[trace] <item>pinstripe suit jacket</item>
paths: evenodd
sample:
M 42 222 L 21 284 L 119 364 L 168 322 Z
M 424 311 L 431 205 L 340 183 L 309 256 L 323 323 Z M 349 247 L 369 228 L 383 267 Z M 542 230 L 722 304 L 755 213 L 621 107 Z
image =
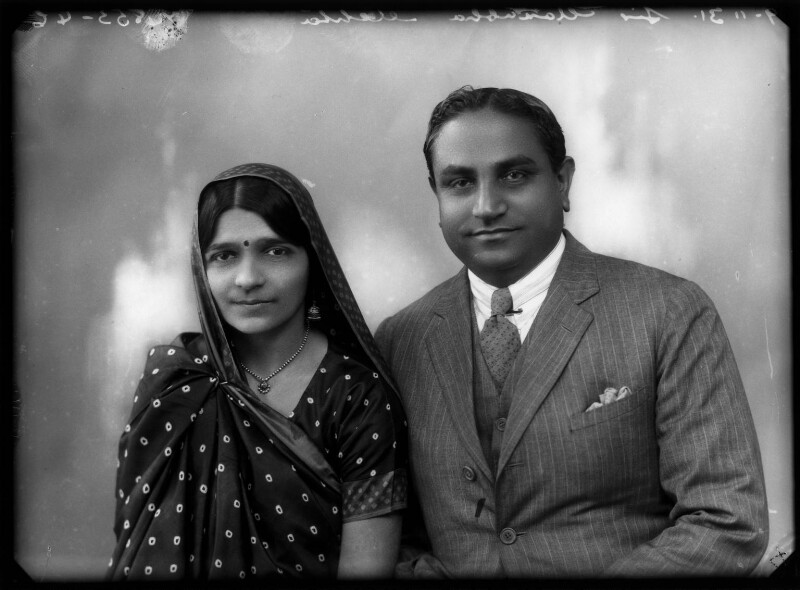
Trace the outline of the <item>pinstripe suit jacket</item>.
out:
M 472 392 L 472 311 L 466 269 L 381 324 L 376 336 L 399 387 L 408 418 L 412 472 L 432 550 L 398 566 L 398 572 L 424 576 L 483 577 L 709 574 L 746 575 L 758 562 L 768 542 L 766 497 L 759 449 L 749 406 L 724 328 L 710 299 L 695 284 L 650 267 L 592 253 L 567 233 L 567 247 L 545 300 L 510 373 L 513 395 L 495 476 L 490 469 L 476 433 Z M 602 408 L 585 412 L 606 387 L 630 386 L 632 395 Z

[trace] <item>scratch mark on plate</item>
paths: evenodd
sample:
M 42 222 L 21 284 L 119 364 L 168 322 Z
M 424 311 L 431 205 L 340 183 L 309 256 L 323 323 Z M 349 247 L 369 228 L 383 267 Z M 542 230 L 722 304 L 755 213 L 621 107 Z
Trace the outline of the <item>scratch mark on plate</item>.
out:
M 769 346 L 769 338 L 767 322 L 766 313 L 764 316 L 765 335 L 766 341 L 766 349 L 770 370 L 770 378 L 772 381 L 774 373 L 774 369 L 771 357 Z

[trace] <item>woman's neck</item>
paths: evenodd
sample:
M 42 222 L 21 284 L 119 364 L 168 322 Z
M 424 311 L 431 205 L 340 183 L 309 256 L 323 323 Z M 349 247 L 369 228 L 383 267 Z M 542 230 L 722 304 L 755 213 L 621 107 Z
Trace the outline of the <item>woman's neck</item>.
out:
M 281 366 L 289 358 L 296 353 L 303 343 L 306 330 L 305 321 L 301 313 L 279 328 L 266 332 L 255 334 L 236 333 L 232 339 L 234 346 L 234 355 L 237 361 L 246 365 L 254 371 L 265 376 Z

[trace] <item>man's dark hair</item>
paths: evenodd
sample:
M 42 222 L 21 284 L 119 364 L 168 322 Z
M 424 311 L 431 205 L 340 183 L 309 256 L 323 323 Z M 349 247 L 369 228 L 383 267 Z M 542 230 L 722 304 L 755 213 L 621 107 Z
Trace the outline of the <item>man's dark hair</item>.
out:
M 532 122 L 537 131 L 539 139 L 547 155 L 554 172 L 558 172 L 566 156 L 565 141 L 562 129 L 549 107 L 541 100 L 529 94 L 513 89 L 483 88 L 475 89 L 470 86 L 464 86 L 452 92 L 434 108 L 428 124 L 428 130 L 423 149 L 430 177 L 433 178 L 432 159 L 432 151 L 434 143 L 442 126 L 462 113 L 490 109 L 500 113 L 521 117 Z

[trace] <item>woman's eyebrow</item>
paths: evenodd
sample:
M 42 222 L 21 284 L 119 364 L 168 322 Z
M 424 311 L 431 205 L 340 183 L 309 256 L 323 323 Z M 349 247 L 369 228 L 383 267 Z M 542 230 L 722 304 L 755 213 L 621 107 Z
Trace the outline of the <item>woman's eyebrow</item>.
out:
M 207 251 L 216 250 L 232 249 L 238 247 L 240 244 L 240 242 L 228 241 L 226 242 L 213 242 L 207 247 Z
M 243 244 L 257 246 L 280 245 L 292 245 L 290 242 L 279 237 L 262 237 L 260 238 L 245 238 L 241 240 L 229 240 L 218 242 L 212 242 L 207 249 L 208 251 L 213 250 L 234 249 L 238 248 Z

